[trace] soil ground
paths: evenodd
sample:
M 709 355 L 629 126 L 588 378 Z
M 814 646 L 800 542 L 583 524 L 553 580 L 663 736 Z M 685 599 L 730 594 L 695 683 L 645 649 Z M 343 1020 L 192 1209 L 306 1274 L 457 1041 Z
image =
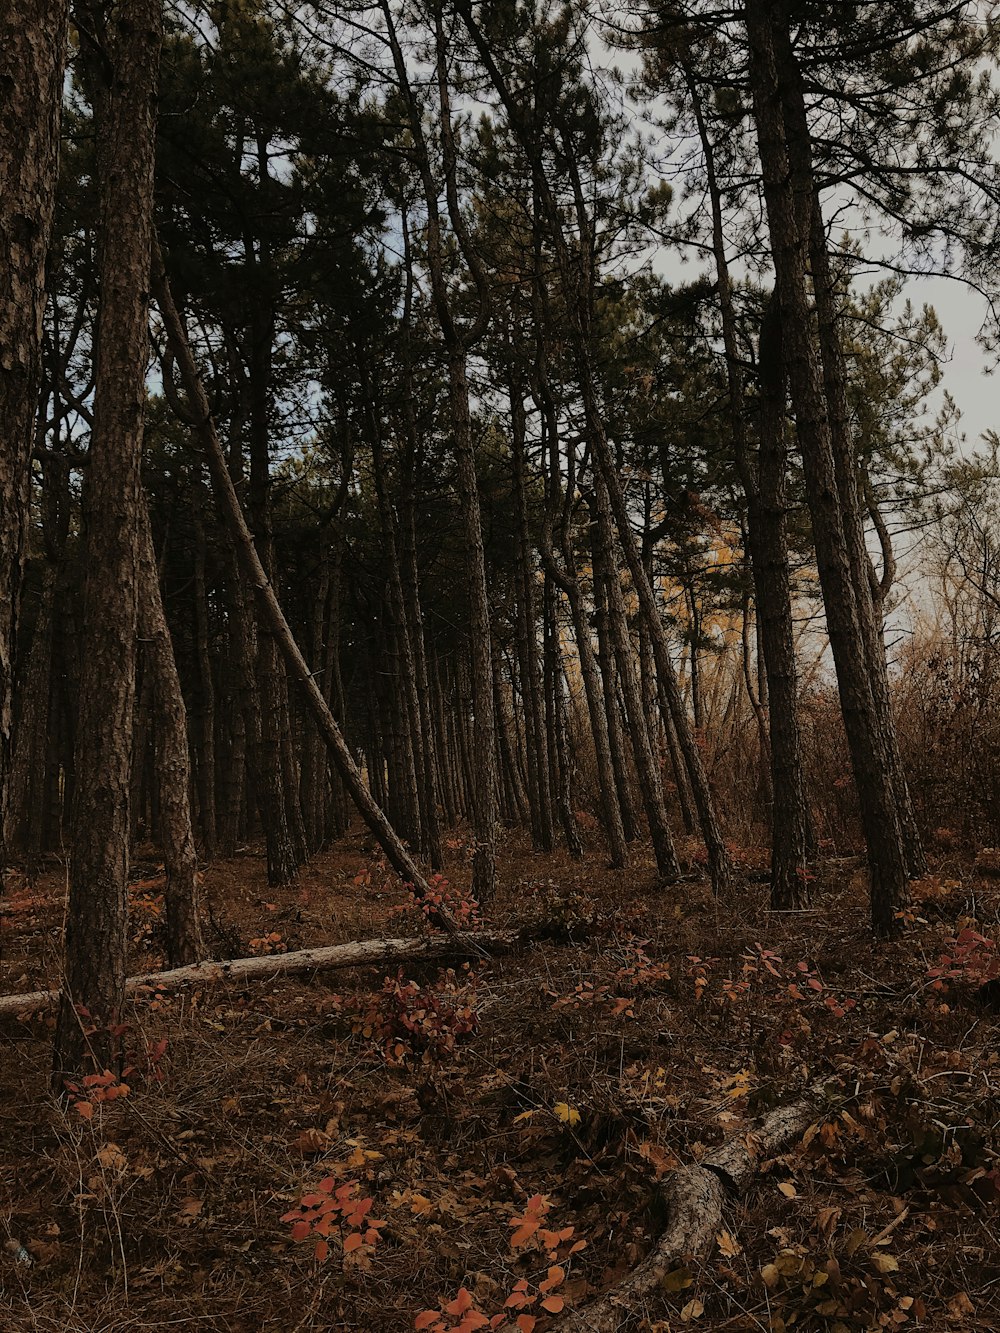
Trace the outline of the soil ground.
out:
M 646 1309 L 623 1312 L 621 1329 L 810 1330 L 844 1333 L 873 1329 L 992 1330 L 1000 1327 L 1000 1061 L 995 1042 L 995 938 L 1000 918 L 998 882 L 944 854 L 918 891 L 903 938 L 887 946 L 871 941 L 860 866 L 848 860 L 822 865 L 809 913 L 769 914 L 761 853 L 741 851 L 739 884 L 719 903 L 696 872 L 682 885 L 659 889 L 641 849 L 627 873 L 608 872 L 598 850 L 579 862 L 536 855 L 515 838 L 504 848 L 500 892 L 486 926 L 532 926 L 535 938 L 508 956 L 407 969 L 402 979 L 370 969 L 142 997 L 129 1009 L 127 1094 L 108 1098 L 100 1080 L 61 1103 L 49 1091 L 51 1019 L 27 1015 L 0 1028 L 0 1331 L 113 1333 L 157 1327 L 251 1333 L 345 1330 L 404 1333 L 420 1312 L 453 1302 L 463 1287 L 486 1320 L 506 1313 L 541 1332 L 558 1327 L 560 1303 L 578 1307 L 637 1265 L 663 1227 L 660 1181 L 816 1079 L 829 1081 L 830 1109 L 792 1153 L 766 1166 L 755 1189 L 727 1218 L 712 1256 L 675 1271 Z M 312 862 L 294 886 L 269 889 L 257 850 L 205 869 L 206 942 L 217 958 L 421 931 L 421 920 L 357 835 Z M 14 876 L 3 909 L 0 993 L 56 983 L 65 873 L 50 865 L 32 879 Z M 161 966 L 162 879 L 151 855 L 137 865 L 131 926 L 134 973 Z M 334 1199 L 325 1258 L 298 1202 Z M 465 850 L 456 838 L 447 875 L 458 887 L 469 880 Z M 465 1295 L 450 1314 L 429 1328 L 457 1327 Z

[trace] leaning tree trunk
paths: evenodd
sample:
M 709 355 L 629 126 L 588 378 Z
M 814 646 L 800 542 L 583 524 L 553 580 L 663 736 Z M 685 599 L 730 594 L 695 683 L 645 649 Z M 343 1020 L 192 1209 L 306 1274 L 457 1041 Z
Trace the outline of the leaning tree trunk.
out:
M 456 483 L 465 547 L 469 602 L 469 644 L 476 765 L 471 784 L 474 842 L 472 893 L 479 902 L 488 903 L 495 894 L 497 842 L 497 777 L 490 610 L 472 429 L 467 355 L 486 329 L 489 313 L 487 286 L 478 256 L 469 242 L 458 194 L 457 168 L 447 67 L 448 52 L 440 10 L 434 16 L 438 125 L 444 172 L 448 222 L 477 290 L 478 308 L 472 324 L 463 328 L 457 321 L 448 282 L 445 236 L 436 180 L 425 134 L 423 112 L 413 93 L 406 59 L 399 44 L 388 0 L 380 2 L 398 83 L 407 112 L 427 212 L 426 255 L 431 281 L 432 301 L 446 350 L 449 409 Z
M 40 347 L 45 295 L 45 271 L 55 199 L 67 26 L 67 0 L 8 0 L 0 10 L 0 88 L 4 89 L 0 124 L 0 884 L 5 864 L 4 830 L 11 757 L 16 621 L 29 518 L 30 462 L 40 382 Z
M 835 280 L 832 271 L 819 191 L 815 176 L 802 78 L 786 21 L 774 24 L 772 29 L 790 170 L 797 181 L 803 230 L 802 241 L 808 252 L 817 320 L 818 350 L 836 479 L 853 586 L 877 721 L 893 787 L 909 875 L 915 878 L 926 872 L 926 861 L 903 767 L 892 711 L 880 610 L 873 597 L 871 562 L 865 538 L 860 473 L 852 428 Z
M 186 712 L 170 634 L 165 618 L 146 503 L 140 505 L 139 568 L 139 630 L 147 646 L 146 664 L 152 685 L 156 765 L 154 779 L 159 791 L 159 831 L 163 847 L 166 881 L 167 962 L 171 968 L 192 964 L 205 955 L 198 916 L 198 870 L 190 807 L 190 766 Z
M 259 605 L 285 661 L 290 676 L 299 685 L 331 757 L 353 801 L 386 854 L 389 863 L 420 897 L 429 894 L 428 884 L 369 791 L 329 707 L 301 653 L 262 566 L 230 476 L 209 405 L 183 325 L 172 298 L 159 249 L 154 244 L 153 287 L 165 327 L 166 335 L 192 408 L 198 436 L 204 451 L 220 512 L 235 545 L 244 576 L 257 595 Z
M 868 659 L 875 706 L 889 756 L 909 874 L 914 879 L 926 873 L 927 863 L 902 762 L 891 704 L 881 608 L 873 595 L 871 562 L 865 538 L 860 477 L 850 422 L 843 349 L 840 337 L 834 286 L 818 193 L 814 197 L 811 231 L 811 261 L 819 330 L 820 353 L 830 418 L 832 447 L 851 558 L 852 573 Z
M 577 163 L 567 154 L 566 167 L 571 179 L 574 212 L 581 243 L 572 248 L 568 241 L 565 214 L 545 174 L 545 150 L 536 126 L 527 116 L 497 64 L 488 39 L 473 14 L 470 0 L 458 0 L 458 9 L 490 79 L 508 115 L 510 127 L 523 148 L 531 173 L 533 192 L 549 230 L 568 303 L 568 332 L 583 404 L 585 425 L 596 469 L 602 473 L 621 547 L 651 640 L 657 671 L 661 679 L 690 779 L 706 849 L 714 889 L 721 893 L 731 881 L 731 866 L 708 780 L 682 701 L 655 592 L 644 571 L 639 545 L 631 526 L 628 507 L 616 465 L 608 445 L 591 354 L 591 336 L 595 281 L 593 222 Z
M 139 517 L 142 502 L 140 472 L 149 343 L 147 309 L 152 217 L 156 87 L 162 32 L 161 0 L 126 0 L 112 7 L 97 0 L 79 0 L 78 26 L 85 48 L 84 74 L 93 103 L 99 209 L 98 244 L 99 302 L 96 335 L 96 368 L 92 432 L 84 497 L 85 579 L 76 765 L 78 777 L 74 804 L 63 989 L 56 1029 L 54 1061 L 55 1077 L 85 1069 L 89 1055 L 102 1070 L 114 1059 L 126 974 L 129 807 L 136 651 Z M 100 48 L 90 47 L 88 33 L 102 36 Z
M 731 881 L 731 867 L 708 778 L 683 702 L 655 592 L 643 566 L 640 548 L 632 527 L 623 488 L 608 443 L 598 402 L 589 353 L 582 335 L 578 333 L 576 351 L 589 438 L 594 452 L 595 464 L 605 485 L 620 544 L 650 639 L 657 671 L 664 690 L 688 774 L 706 848 L 710 875 L 715 892 L 722 893 Z

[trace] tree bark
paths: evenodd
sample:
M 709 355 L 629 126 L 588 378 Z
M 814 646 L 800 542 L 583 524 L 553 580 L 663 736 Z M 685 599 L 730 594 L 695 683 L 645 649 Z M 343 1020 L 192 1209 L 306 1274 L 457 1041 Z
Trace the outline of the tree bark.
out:
M 170 634 L 165 618 L 147 508 L 144 501 L 140 504 L 139 565 L 139 632 L 147 646 L 146 664 L 152 683 L 156 765 L 154 779 L 159 791 L 159 831 L 162 842 L 166 875 L 165 897 L 168 965 L 177 967 L 193 963 L 205 955 L 198 914 L 198 871 L 189 795 L 191 777 L 186 712 Z
M 525 746 L 532 832 L 536 848 L 543 853 L 552 851 L 554 843 L 551 778 L 547 747 L 543 731 L 542 678 L 536 631 L 537 610 L 535 592 L 535 573 L 528 527 L 527 486 L 527 459 L 524 403 L 520 388 L 512 382 L 510 387 L 513 469 L 513 494 L 517 532 L 517 573 L 518 585 L 517 646 L 524 711 Z
M 216 696 L 209 644 L 209 613 L 206 578 L 206 544 L 203 511 L 203 490 L 200 475 L 195 483 L 194 510 L 194 614 L 199 683 L 200 705 L 198 714 L 200 737 L 198 772 L 202 839 L 205 857 L 209 859 L 214 855 L 217 840 L 215 727 L 216 723 Z
M 136 650 L 139 516 L 142 503 L 140 472 L 149 342 L 147 307 L 152 220 L 156 90 L 162 31 L 161 0 L 132 0 L 112 6 L 97 0 L 80 0 L 75 13 L 85 52 L 84 73 L 93 103 L 99 207 L 98 268 L 100 291 L 96 335 L 96 376 L 88 473 L 84 492 L 85 580 L 76 766 L 79 777 L 74 801 L 63 993 L 56 1026 L 54 1068 L 57 1088 L 62 1074 L 81 1072 L 91 1057 L 102 1070 L 116 1058 L 118 1025 L 125 984 L 130 817 L 129 810 Z
M 804 907 L 808 901 L 806 818 L 801 732 L 798 711 L 798 685 L 790 589 L 786 511 L 787 507 L 786 378 L 780 312 L 773 296 L 761 330 L 759 349 L 760 378 L 759 437 L 757 483 L 748 496 L 748 534 L 767 678 L 772 797 L 772 850 L 770 892 L 771 906 L 779 911 Z
M 216 961 L 209 960 L 170 970 L 140 974 L 128 979 L 123 986 L 125 995 L 161 990 L 169 993 L 189 985 L 241 984 L 351 967 L 376 967 L 406 963 L 413 964 L 466 955 L 482 957 L 509 951 L 516 946 L 521 937 L 516 933 L 469 932 L 464 934 L 427 938 L 393 938 L 368 940 L 302 950 L 280 955 Z M 60 994 L 55 990 L 0 996 L 0 1020 L 45 1012 L 54 1006 Z
M 873 692 L 869 658 L 856 595 L 821 370 L 818 340 L 808 299 L 807 275 L 813 195 L 812 182 L 803 178 L 802 164 L 791 161 L 785 112 L 789 85 L 800 78 L 789 47 L 787 6 L 746 0 L 745 19 L 750 45 L 750 76 L 787 370 L 795 414 L 822 589 L 841 702 L 868 849 L 873 930 L 887 937 L 898 930 L 896 911 L 907 898 L 907 862 L 892 776 L 891 756 Z
M 67 0 L 8 0 L 0 13 L 0 88 L 4 105 L 0 123 L 0 591 L 0 889 L 6 861 L 4 836 L 12 749 L 14 661 L 22 568 L 27 542 L 30 496 L 30 463 L 40 383 L 40 349 L 45 296 L 45 268 L 50 239 L 58 171 L 59 133 L 67 36 Z

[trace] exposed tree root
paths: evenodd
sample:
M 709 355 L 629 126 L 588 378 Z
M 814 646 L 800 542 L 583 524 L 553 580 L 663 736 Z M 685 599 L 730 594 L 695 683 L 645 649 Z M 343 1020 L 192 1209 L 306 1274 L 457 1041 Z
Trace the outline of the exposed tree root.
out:
M 822 1086 L 816 1085 L 797 1101 L 768 1114 L 747 1134 L 729 1140 L 697 1164 L 678 1169 L 665 1179 L 662 1192 L 667 1214 L 667 1226 L 653 1251 L 627 1278 L 583 1308 L 571 1314 L 559 1324 L 560 1333 L 616 1333 L 633 1318 L 641 1318 L 643 1303 L 653 1294 L 664 1278 L 685 1260 L 708 1252 L 722 1225 L 724 1205 L 747 1191 L 762 1163 L 794 1144 L 820 1115 L 824 1099 Z
M 296 951 L 287 954 L 204 962 L 171 970 L 138 975 L 127 980 L 125 993 L 134 994 L 146 987 L 171 992 L 188 985 L 208 985 L 269 980 L 319 971 L 361 966 L 419 962 L 466 955 L 483 956 L 510 951 L 522 937 L 516 932 L 471 932 L 439 938 L 391 938 L 367 940 Z M 0 1019 L 49 1010 L 56 1004 L 60 992 L 53 990 L 0 996 Z

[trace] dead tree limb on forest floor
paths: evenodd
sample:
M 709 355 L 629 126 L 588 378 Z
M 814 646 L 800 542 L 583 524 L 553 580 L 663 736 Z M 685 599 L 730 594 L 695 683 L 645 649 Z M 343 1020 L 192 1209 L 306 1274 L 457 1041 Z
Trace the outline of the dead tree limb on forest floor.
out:
M 438 938 L 383 938 L 301 950 L 285 954 L 202 962 L 189 966 L 130 977 L 126 984 L 126 994 L 133 995 L 145 989 L 169 992 L 190 985 L 210 985 L 274 980 L 327 970 L 401 963 L 417 963 L 466 955 L 481 956 L 511 951 L 522 937 L 518 932 L 470 932 Z M 55 1005 L 60 992 L 54 990 L 0 996 L 0 1019 L 49 1010 Z
M 641 1319 L 643 1302 L 652 1296 L 666 1276 L 688 1258 L 708 1253 L 722 1226 L 724 1206 L 746 1193 L 764 1162 L 792 1146 L 822 1114 L 825 1102 L 824 1085 L 814 1085 L 798 1101 L 770 1112 L 746 1134 L 732 1138 L 697 1163 L 678 1169 L 665 1179 L 662 1189 L 668 1224 L 650 1255 L 623 1281 L 558 1324 L 561 1333 L 616 1333 L 633 1319 Z

